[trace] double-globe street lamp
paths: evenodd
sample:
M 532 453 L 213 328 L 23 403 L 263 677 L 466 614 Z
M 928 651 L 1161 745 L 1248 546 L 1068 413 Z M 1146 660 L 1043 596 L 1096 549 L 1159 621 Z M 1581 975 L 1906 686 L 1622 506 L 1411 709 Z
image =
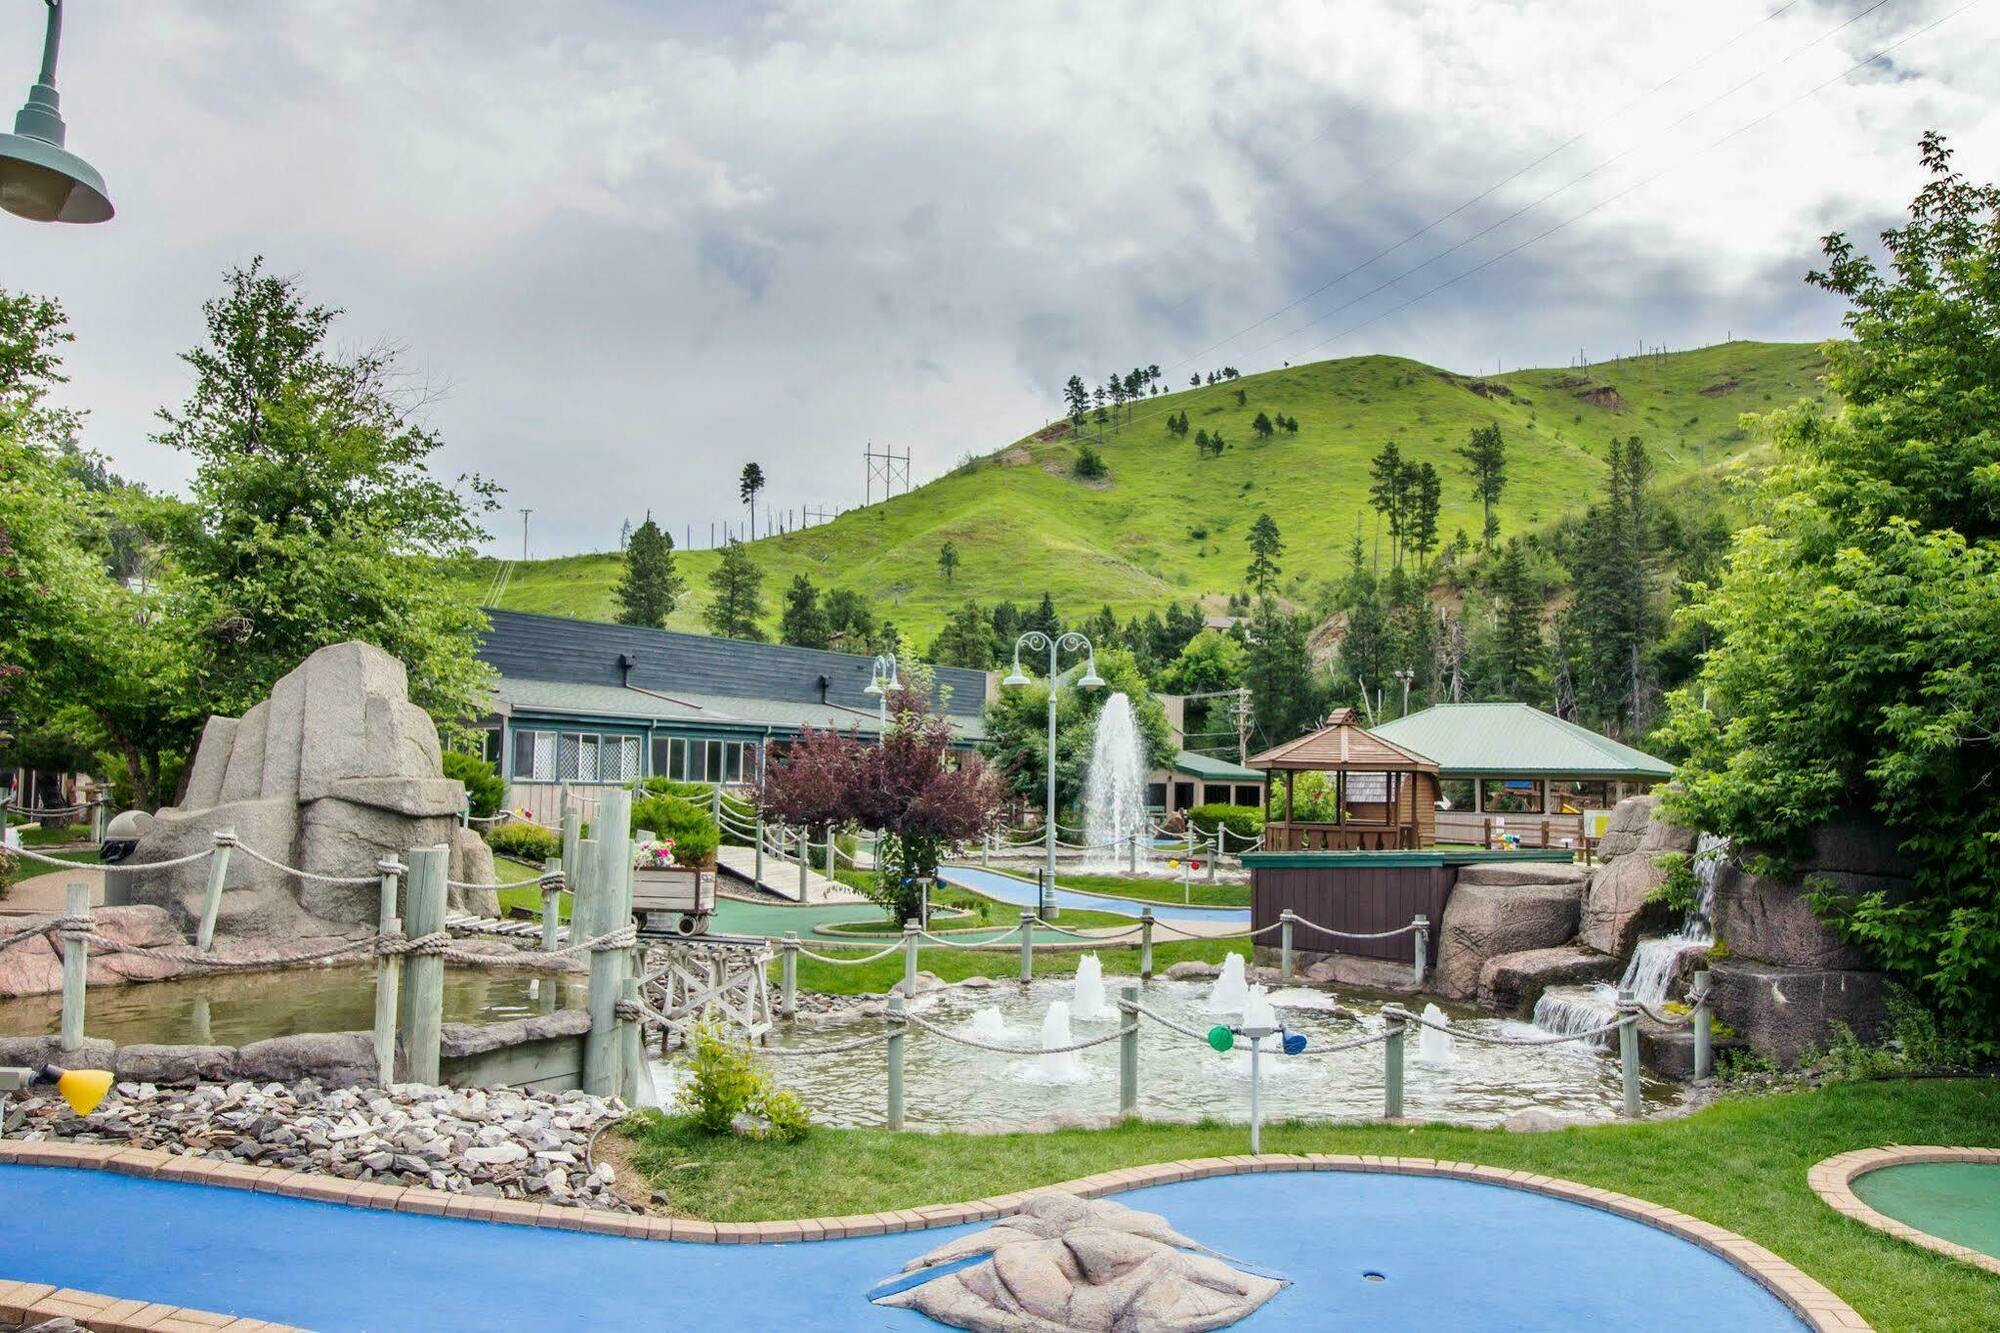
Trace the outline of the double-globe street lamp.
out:
M 64 148 L 66 132 L 54 84 L 62 20 L 61 0 L 44 0 L 48 11 L 40 73 L 15 121 L 13 134 L 0 134 L 0 209 L 35 222 L 97 223 L 111 219 L 114 211 L 102 177 L 88 162 Z
M 878 699 L 878 744 L 886 737 L 887 725 L 887 704 L 889 696 L 902 688 L 898 676 L 898 662 L 894 653 L 875 656 L 872 666 L 871 681 L 863 693 Z
M 1021 653 L 1024 646 L 1034 652 L 1046 647 L 1049 659 L 1048 682 L 1045 827 L 1045 874 L 1040 911 L 1045 918 L 1053 918 L 1059 913 L 1055 901 L 1057 824 L 1056 819 L 1056 782 L 1058 659 L 1061 652 L 1081 652 L 1087 655 L 1085 674 L 1075 682 L 1079 688 L 1094 689 L 1103 687 L 1105 682 L 1096 672 L 1093 646 L 1085 635 L 1072 631 L 1053 636 L 1037 629 L 1020 634 L 1015 645 L 1013 671 L 1001 684 L 1010 687 L 1025 687 L 1031 682 L 1021 669 Z

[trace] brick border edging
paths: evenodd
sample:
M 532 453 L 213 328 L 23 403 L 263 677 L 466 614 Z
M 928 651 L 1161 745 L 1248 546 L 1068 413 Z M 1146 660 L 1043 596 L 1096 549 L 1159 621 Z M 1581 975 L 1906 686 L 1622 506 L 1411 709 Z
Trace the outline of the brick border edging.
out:
M 1938 1237 L 1885 1215 L 1862 1201 L 1852 1188 L 1854 1180 L 1877 1169 L 1904 1164 L 1964 1162 L 2000 1164 L 2000 1148 L 1892 1145 L 1840 1154 L 1817 1163 L 1808 1172 L 1808 1184 L 1832 1209 L 1871 1228 L 2000 1275 L 2000 1259 Z
M 58 1289 L 48 1284 L 0 1279 L 0 1327 L 16 1328 L 65 1317 L 100 1333 L 306 1333 L 290 1326 L 132 1299 L 121 1299 L 69 1288 Z
M 132 1175 L 237 1188 L 369 1208 L 650 1239 L 703 1243 L 782 1243 L 908 1232 L 994 1219 L 1016 1212 L 1029 1197 L 1057 1190 L 1092 1197 L 1192 1179 L 1262 1172 L 1333 1171 L 1416 1175 L 1460 1179 L 1547 1195 L 1656 1227 L 1714 1253 L 1774 1294 L 1810 1327 L 1824 1333 L 1871 1328 L 1856 1311 L 1818 1281 L 1754 1241 L 1689 1215 L 1623 1194 L 1524 1171 L 1434 1159 L 1314 1153 L 1211 1157 L 1131 1167 L 982 1199 L 870 1214 L 744 1223 L 650 1217 L 450 1193 L 419 1186 L 386 1186 L 270 1167 L 255 1167 L 110 1144 L 0 1141 L 0 1162 L 107 1170 Z

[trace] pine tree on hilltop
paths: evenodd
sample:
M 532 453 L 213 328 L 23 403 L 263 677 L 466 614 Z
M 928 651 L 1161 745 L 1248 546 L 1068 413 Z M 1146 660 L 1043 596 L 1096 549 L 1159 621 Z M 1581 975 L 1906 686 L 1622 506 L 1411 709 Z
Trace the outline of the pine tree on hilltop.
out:
M 761 593 L 763 574 L 749 555 L 747 547 L 740 541 L 732 540 L 724 547 L 721 559 L 707 577 L 713 598 L 703 612 L 704 623 L 716 636 L 762 643 L 767 637 L 759 622 L 765 611 Z
M 618 623 L 663 629 L 685 588 L 685 582 L 677 571 L 672 540 L 649 516 L 632 533 L 625 549 L 624 572 L 613 594 L 618 606 Z
M 1246 571 L 1246 582 L 1262 598 L 1269 598 L 1282 567 L 1276 561 L 1284 549 L 1277 526 L 1268 513 L 1260 513 L 1247 538 L 1252 554 L 1252 559 Z
M 1506 454 L 1504 441 L 1498 422 L 1471 429 L 1466 444 L 1455 450 L 1465 462 L 1465 471 L 1473 478 L 1475 496 L 1481 500 L 1484 515 L 1483 528 L 1483 545 L 1490 550 L 1499 533 L 1499 522 L 1494 510 L 1504 491 L 1506 480 Z
M 756 534 L 756 498 L 766 485 L 766 478 L 760 465 L 753 461 L 745 464 L 739 477 L 739 498 L 749 508 L 749 536 L 754 542 Z
M 948 585 L 954 581 L 955 572 L 960 563 L 960 557 L 954 541 L 946 540 L 939 549 L 937 563 Z

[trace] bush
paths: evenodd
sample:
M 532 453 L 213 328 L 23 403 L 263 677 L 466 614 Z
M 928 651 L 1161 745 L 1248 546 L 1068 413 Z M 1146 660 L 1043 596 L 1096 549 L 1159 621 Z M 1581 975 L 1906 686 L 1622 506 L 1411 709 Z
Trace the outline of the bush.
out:
M 456 751 L 446 751 L 442 757 L 443 777 L 461 782 L 466 790 L 472 816 L 488 819 L 499 812 L 506 797 L 506 785 L 491 765 L 475 756 Z
M 1264 812 L 1257 807 L 1226 804 L 1208 804 L 1195 807 L 1189 811 L 1189 820 L 1203 837 L 1212 837 L 1218 825 L 1227 828 L 1235 838 L 1238 845 L 1261 834 L 1265 820 Z
M 775 1137 L 788 1144 L 804 1141 L 811 1129 L 810 1112 L 796 1092 L 775 1087 L 768 1073 L 758 1068 L 749 1045 L 730 1041 L 719 1024 L 704 1019 L 693 1028 L 688 1079 L 678 1094 L 678 1105 L 698 1130 L 717 1135 L 734 1133 L 738 1116 L 747 1114 L 762 1120 L 764 1125 L 749 1131 L 751 1137 Z
M 493 853 L 537 864 L 561 855 L 561 837 L 557 831 L 526 823 L 504 823 L 492 827 L 484 836 Z
M 631 826 L 634 833 L 642 829 L 651 831 L 656 837 L 673 840 L 675 861 L 681 865 L 696 866 L 712 864 L 719 841 L 719 831 L 707 811 L 679 795 L 645 795 L 632 803 Z
M 1101 456 L 1091 445 L 1085 444 L 1081 448 L 1074 465 L 1074 472 L 1077 477 L 1087 480 L 1100 479 L 1107 475 L 1108 469 Z

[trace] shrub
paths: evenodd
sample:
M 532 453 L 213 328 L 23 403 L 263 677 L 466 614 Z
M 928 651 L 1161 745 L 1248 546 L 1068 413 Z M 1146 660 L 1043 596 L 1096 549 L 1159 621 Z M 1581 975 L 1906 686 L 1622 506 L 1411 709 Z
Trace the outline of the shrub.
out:
M 1189 811 L 1189 819 L 1199 833 L 1207 837 L 1212 837 L 1218 825 L 1227 828 L 1240 845 L 1242 841 L 1255 838 L 1261 833 L 1265 820 L 1263 811 L 1257 807 L 1226 804 L 1208 804 L 1195 807 Z
M 527 823 L 504 823 L 492 827 L 484 836 L 493 853 L 540 865 L 544 860 L 561 856 L 561 836 L 554 830 Z
M 465 787 L 473 817 L 488 818 L 498 813 L 506 797 L 506 785 L 491 765 L 475 756 L 456 751 L 446 751 L 442 757 L 443 777 L 461 782 Z
M 1084 444 L 1081 449 L 1074 464 L 1074 472 L 1077 477 L 1087 480 L 1100 479 L 1107 475 L 1108 469 L 1101 456 L 1090 444 Z
M 1699 905 L 1699 884 L 1694 871 L 1691 857 L 1684 853 L 1671 853 L 1655 858 L 1654 865 L 1668 872 L 1666 879 L 1648 893 L 1647 902 L 1664 904 L 1672 911 L 1684 916 L 1695 912 Z
M 751 1137 L 774 1137 L 789 1144 L 804 1141 L 811 1129 L 810 1112 L 800 1097 L 793 1091 L 776 1087 L 767 1072 L 758 1068 L 749 1045 L 730 1041 L 719 1024 L 705 1019 L 693 1028 L 688 1080 L 678 1094 L 678 1105 L 697 1129 L 712 1134 L 733 1134 L 738 1117 L 746 1114 L 761 1119 L 765 1125 L 748 1131 Z
M 675 860 L 681 865 L 696 866 L 712 864 L 719 841 L 718 829 L 706 810 L 679 795 L 647 795 L 633 802 L 631 813 L 631 831 L 648 830 L 661 839 L 673 839 Z

